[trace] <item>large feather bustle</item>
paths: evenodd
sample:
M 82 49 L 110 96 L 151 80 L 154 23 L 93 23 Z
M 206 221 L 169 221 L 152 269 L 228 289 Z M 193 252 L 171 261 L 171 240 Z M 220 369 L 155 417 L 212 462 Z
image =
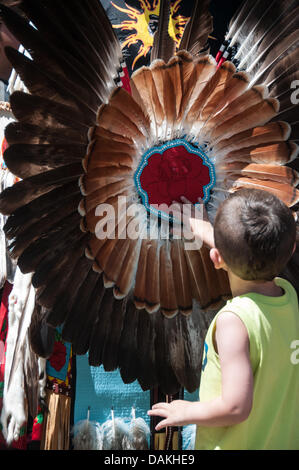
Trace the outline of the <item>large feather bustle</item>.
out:
M 189 113 L 181 115 L 180 128 L 181 135 L 187 129 L 200 140 L 201 134 L 210 139 L 211 152 L 213 156 L 214 147 L 221 158 L 216 165 L 219 181 L 225 181 L 226 190 L 234 189 L 245 183 L 266 189 L 272 185 L 272 190 L 277 194 L 289 205 L 293 205 L 297 200 L 296 186 L 298 182 L 294 172 L 285 168 L 277 168 L 272 165 L 282 165 L 295 158 L 297 151 L 296 144 L 284 142 L 290 133 L 288 124 L 282 122 L 267 124 L 275 115 L 279 108 L 278 100 L 268 97 L 266 88 L 262 86 L 248 87 L 248 78 L 246 74 L 237 73 L 233 64 L 226 63 L 217 69 L 207 56 L 194 61 L 187 53 L 181 54 L 167 63 L 162 60 L 154 61 L 149 68 L 142 68 L 133 75 L 134 91 L 133 95 L 137 100 L 141 122 L 143 109 L 145 119 L 149 120 L 154 138 L 177 135 L 177 126 L 174 133 L 174 124 L 179 118 L 178 112 L 184 99 L 184 109 L 189 109 Z M 190 310 L 190 301 L 181 305 L 175 295 L 169 295 L 175 291 L 174 284 L 177 275 L 176 270 L 182 270 L 183 265 L 177 260 L 176 243 L 161 243 L 160 254 L 154 258 L 154 263 L 160 268 L 156 275 L 160 288 L 160 296 L 154 301 L 148 298 L 149 291 L 143 262 L 149 263 L 149 255 L 153 250 L 148 243 L 143 242 L 137 259 L 136 306 L 153 312 L 158 306 L 168 316 L 173 316 L 179 311 Z M 212 282 L 213 269 L 204 249 L 200 253 L 199 262 L 202 266 L 202 278 L 206 280 L 212 291 L 204 294 L 192 286 L 194 277 L 190 268 L 190 258 L 183 266 L 189 266 L 188 275 L 180 272 L 188 288 L 181 290 L 186 299 L 196 291 L 198 300 L 205 306 L 226 294 L 227 285 L 222 283 L 223 292 L 218 282 Z M 89 165 L 96 166 L 101 157 L 91 148 L 89 154 Z M 184 84 L 183 71 L 187 64 L 190 71 Z M 236 150 L 228 152 L 225 146 L 235 142 Z M 113 107 L 118 99 L 122 100 L 121 94 L 113 94 Z M 249 163 L 248 164 L 233 166 L 228 162 L 232 161 Z M 98 125 L 102 126 L 102 115 L 98 114 Z M 96 130 L 93 135 L 95 149 L 97 144 Z M 196 82 L 189 81 L 196 70 Z M 112 276 L 113 268 L 108 278 L 116 280 L 117 274 Z M 197 87 L 201 80 L 203 84 L 202 88 Z M 150 102 L 153 108 L 147 113 Z M 193 86 L 191 94 L 187 86 Z M 110 101 L 106 106 L 107 112 L 110 106 Z M 279 186 L 284 180 L 285 187 Z M 188 93 L 181 93 L 184 88 Z M 149 88 L 146 83 L 153 84 Z M 192 68 L 188 65 L 192 61 Z M 120 104 L 119 109 L 125 106 Z M 152 281 L 151 287 L 156 284 Z M 117 246 L 117 241 L 112 244 Z

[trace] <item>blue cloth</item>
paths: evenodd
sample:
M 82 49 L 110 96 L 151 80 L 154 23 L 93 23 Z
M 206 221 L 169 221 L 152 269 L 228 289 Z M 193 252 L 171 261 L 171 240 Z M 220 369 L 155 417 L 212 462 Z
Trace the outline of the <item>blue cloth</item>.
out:
M 76 366 L 77 370 L 76 379 L 76 394 L 74 414 L 74 423 L 86 419 L 88 407 L 90 407 L 90 420 L 103 424 L 106 420 L 111 419 L 111 409 L 113 406 L 115 418 L 131 418 L 132 407 L 135 408 L 136 417 L 143 418 L 149 426 L 150 424 L 150 419 L 147 415 L 150 405 L 150 392 L 144 392 L 141 388 L 137 381 L 131 384 L 124 384 L 118 371 L 109 372 L 105 372 L 103 367 L 90 367 L 88 363 L 88 355 L 83 356 L 76 356 Z

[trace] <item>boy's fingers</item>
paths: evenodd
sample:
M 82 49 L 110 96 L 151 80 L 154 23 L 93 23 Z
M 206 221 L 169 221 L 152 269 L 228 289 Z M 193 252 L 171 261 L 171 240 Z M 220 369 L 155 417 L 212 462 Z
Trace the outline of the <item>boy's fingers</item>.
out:
M 161 402 L 154 404 L 152 407 L 152 409 L 161 408 L 167 408 L 169 407 L 169 403 L 165 402 Z
M 164 420 L 163 420 L 159 423 L 158 424 L 155 428 L 156 431 L 158 431 L 168 426 L 169 424 L 168 420 L 166 419 Z
M 147 414 L 150 416 L 155 416 L 165 418 L 167 418 L 169 413 L 168 412 L 167 410 L 163 409 L 158 409 L 156 410 L 149 410 Z

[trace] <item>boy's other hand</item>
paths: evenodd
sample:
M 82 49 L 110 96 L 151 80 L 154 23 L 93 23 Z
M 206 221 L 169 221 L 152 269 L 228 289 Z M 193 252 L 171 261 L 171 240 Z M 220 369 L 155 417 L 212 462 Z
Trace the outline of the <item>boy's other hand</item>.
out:
M 164 402 L 158 403 L 152 406 L 152 409 L 148 411 L 148 416 L 154 416 L 163 417 L 164 419 L 158 423 L 155 428 L 157 432 L 158 431 L 166 427 L 171 426 L 182 426 L 188 424 L 184 420 L 188 406 L 189 402 L 182 400 L 174 400 L 173 402 L 169 403 Z

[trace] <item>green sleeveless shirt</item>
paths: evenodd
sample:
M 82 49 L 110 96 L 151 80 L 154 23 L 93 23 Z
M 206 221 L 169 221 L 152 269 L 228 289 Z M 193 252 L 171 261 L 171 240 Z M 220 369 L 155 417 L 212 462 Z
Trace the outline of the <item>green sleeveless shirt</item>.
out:
M 226 306 L 218 313 L 212 322 L 207 333 L 204 350 L 201 381 L 199 393 L 201 402 L 208 401 L 221 395 L 221 374 L 219 358 L 213 347 L 213 337 L 215 330 L 217 317 L 223 311 L 229 311 L 235 313 L 243 322 L 247 328 L 250 345 L 250 358 L 254 376 L 254 393 L 252 410 L 247 420 L 239 424 L 227 427 L 197 427 L 196 442 L 195 449 L 226 449 L 230 450 L 299 449 L 299 314 L 297 294 L 295 290 L 289 282 L 277 277 L 274 282 L 284 290 L 284 294 L 279 297 L 270 297 L 254 293 L 239 296 L 227 302 Z

